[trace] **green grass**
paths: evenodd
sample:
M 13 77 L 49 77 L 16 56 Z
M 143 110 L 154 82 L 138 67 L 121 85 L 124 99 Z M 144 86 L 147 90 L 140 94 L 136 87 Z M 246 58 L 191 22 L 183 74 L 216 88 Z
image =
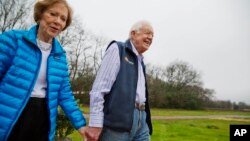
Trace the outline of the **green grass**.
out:
M 217 120 L 156 120 L 154 121 L 153 122 L 154 132 L 150 139 L 153 141 L 229 141 L 229 125 L 232 124 L 250 124 L 250 120 L 248 121 L 239 121 Z M 81 137 L 76 130 L 74 133 L 69 136 L 74 141 L 81 141 Z
M 151 115 L 154 116 L 197 116 L 214 115 L 241 115 L 250 116 L 250 112 L 232 111 L 228 111 L 210 110 L 186 110 L 168 109 L 164 109 L 152 108 L 151 111 Z M 81 106 L 81 111 L 82 111 L 87 114 L 89 114 L 89 107 L 85 106 Z
M 89 114 L 90 109 L 88 108 L 90 107 L 80 104 L 79 103 L 80 109 L 81 111 L 86 114 Z
M 229 141 L 229 128 L 230 124 L 250 124 L 250 119 L 248 118 L 246 119 L 216 119 L 182 120 L 153 120 L 153 125 L 154 131 L 151 137 L 151 141 Z M 243 115 L 250 116 L 250 112 L 246 112 L 224 111 L 208 111 L 204 110 L 204 111 L 181 110 L 159 109 L 152 109 L 152 116 L 186 116 L 209 115 Z M 74 141 L 81 141 L 81 137 L 76 130 L 74 133 L 69 136 Z M 84 107 L 83 110 L 87 114 L 89 111 L 88 107 Z
M 248 121 L 237 121 L 217 120 L 167 120 L 163 121 L 155 120 L 157 121 L 153 121 L 154 132 L 151 138 L 152 140 L 153 141 L 228 141 L 229 139 L 229 125 L 232 124 L 250 124 L 250 120 Z
M 82 138 L 78 132 L 79 131 L 74 131 L 73 133 L 68 136 L 73 140 L 71 141 L 82 141 Z

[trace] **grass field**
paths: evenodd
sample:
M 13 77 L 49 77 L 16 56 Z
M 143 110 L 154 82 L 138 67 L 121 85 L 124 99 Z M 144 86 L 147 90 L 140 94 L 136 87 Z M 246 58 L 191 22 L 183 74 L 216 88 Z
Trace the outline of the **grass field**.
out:
M 244 119 L 202 119 L 196 120 L 192 119 L 184 120 L 153 120 L 153 125 L 154 131 L 151 137 L 151 141 L 229 141 L 229 128 L 230 124 L 250 124 L 250 118 L 246 118 Z M 250 112 L 246 112 L 224 111 L 196 111 L 180 110 L 158 109 L 152 109 L 152 116 L 181 116 L 214 115 L 239 115 L 250 116 Z M 69 136 L 74 141 L 82 141 L 80 136 L 76 131 Z M 84 109 L 85 113 L 89 109 Z
M 152 109 L 151 110 L 151 115 L 154 116 L 198 116 L 215 115 L 237 115 L 250 116 L 250 112 L 233 111 L 227 111 L 211 110 L 184 110 L 168 109 L 158 109 L 154 108 Z
M 154 116 L 197 116 L 214 115 L 243 115 L 250 116 L 250 112 L 233 111 L 227 111 L 211 110 L 185 110 L 169 109 L 162 109 L 152 108 L 151 111 L 151 115 Z M 88 114 L 89 112 L 89 107 L 83 106 L 81 106 L 81 110 L 85 113 Z
M 250 124 L 250 120 L 248 121 L 238 121 L 218 120 L 169 120 L 161 121 L 163 120 L 159 121 L 153 121 L 154 131 L 154 133 L 152 137 L 151 136 L 152 141 L 229 141 L 229 125 L 232 124 Z

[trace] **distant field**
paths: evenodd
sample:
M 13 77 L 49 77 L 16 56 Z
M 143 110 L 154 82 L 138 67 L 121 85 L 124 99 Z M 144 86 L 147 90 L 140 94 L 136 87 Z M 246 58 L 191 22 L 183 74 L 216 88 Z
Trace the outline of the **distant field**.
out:
M 150 139 L 153 141 L 229 141 L 229 124 L 250 124 L 250 118 L 246 118 L 244 119 L 207 119 L 191 120 L 193 119 L 185 120 L 153 120 L 153 124 L 154 132 Z M 182 110 L 156 109 L 152 109 L 152 116 L 189 116 L 224 115 L 237 115 L 250 116 L 250 112 L 246 112 L 224 111 L 202 111 Z M 81 141 L 80 135 L 76 131 L 69 136 L 74 141 Z M 84 109 L 85 112 L 90 111 L 86 107 Z
M 152 108 L 151 111 L 151 115 L 154 116 L 197 116 L 214 115 L 239 115 L 250 116 L 250 112 L 233 111 L 227 111 L 211 110 L 185 110 L 169 109 L 162 109 Z M 89 107 L 83 106 L 82 105 L 81 109 L 85 114 L 89 114 Z
M 151 110 L 151 114 L 154 116 L 197 116 L 214 115 L 239 115 L 250 116 L 250 112 L 233 111 L 227 111 L 211 110 L 184 110 L 168 109 L 158 109 L 154 108 L 152 109 Z

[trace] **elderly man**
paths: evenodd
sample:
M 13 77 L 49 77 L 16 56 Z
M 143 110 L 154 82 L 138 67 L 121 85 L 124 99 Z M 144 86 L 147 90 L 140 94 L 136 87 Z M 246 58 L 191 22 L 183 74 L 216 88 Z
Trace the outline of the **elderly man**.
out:
M 152 134 L 152 128 L 148 98 L 148 93 L 146 79 L 145 67 L 143 61 L 143 53 L 148 50 L 152 42 L 154 33 L 152 27 L 148 21 L 139 21 L 133 25 L 130 31 L 129 39 L 123 43 L 123 42 L 112 41 L 109 45 L 104 56 L 101 66 L 98 72 L 91 91 L 90 94 L 90 117 L 89 126 L 86 131 L 87 140 L 118 141 L 146 141 L 150 140 L 150 134 Z

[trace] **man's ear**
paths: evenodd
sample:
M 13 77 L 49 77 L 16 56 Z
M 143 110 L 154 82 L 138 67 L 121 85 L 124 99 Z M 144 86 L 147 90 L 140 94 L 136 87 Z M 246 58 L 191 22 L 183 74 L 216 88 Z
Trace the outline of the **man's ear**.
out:
M 130 34 L 131 37 L 135 35 L 136 31 L 131 31 Z

